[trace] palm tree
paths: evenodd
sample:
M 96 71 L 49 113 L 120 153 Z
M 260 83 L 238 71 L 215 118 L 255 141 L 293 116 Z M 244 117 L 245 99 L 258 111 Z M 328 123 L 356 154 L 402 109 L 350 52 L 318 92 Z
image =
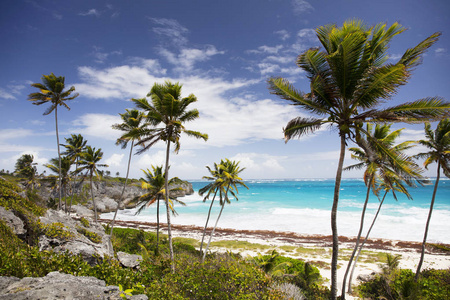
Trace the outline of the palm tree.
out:
M 59 158 L 53 158 L 51 159 L 49 164 L 45 164 L 44 166 L 48 168 L 53 172 L 61 176 L 61 181 L 57 180 L 61 183 L 61 187 L 57 184 L 54 185 L 58 187 L 58 189 L 62 191 L 62 196 L 64 197 L 65 201 L 65 211 L 67 214 L 67 206 L 66 191 L 67 185 L 70 181 L 70 169 L 72 165 L 73 160 L 69 157 L 64 155 L 61 159 L 61 170 L 59 167 Z
M 423 262 L 427 237 L 438 185 L 440 178 L 441 167 L 445 176 L 450 178 L 450 118 L 446 118 L 439 122 L 435 131 L 431 130 L 431 125 L 428 123 L 425 124 L 425 132 L 426 140 L 420 140 L 419 143 L 431 150 L 428 152 L 420 153 L 415 156 L 418 158 L 425 158 L 424 165 L 426 169 L 432 162 L 437 162 L 437 174 L 433 192 L 428 216 L 425 229 L 420 259 L 415 276 L 415 282 L 418 279 Z
M 26 185 L 27 189 L 30 185 L 32 189 L 33 189 L 35 182 L 36 175 L 37 169 L 36 167 L 37 163 L 34 163 L 34 156 L 30 154 L 24 154 L 16 161 L 15 168 L 15 172 L 16 172 L 27 179 Z
M 331 270 L 331 289 L 332 299 L 336 300 L 337 290 L 337 269 L 338 249 L 337 212 L 344 159 L 347 140 L 355 135 L 355 128 L 360 124 L 366 122 L 419 122 L 429 120 L 437 120 L 450 111 L 450 104 L 439 97 L 427 98 L 387 108 L 377 109 L 377 106 L 394 95 L 400 86 L 405 85 L 411 74 L 412 69 L 420 64 L 423 53 L 437 41 L 441 33 L 435 33 L 414 47 L 407 50 L 396 64 L 386 63 L 388 57 L 387 50 L 391 39 L 405 30 L 401 25 L 395 23 L 389 27 L 381 23 L 369 28 L 358 20 L 345 21 L 341 28 L 333 24 L 320 27 L 316 29 L 317 36 L 324 49 L 315 48 L 307 50 L 298 57 L 297 65 L 306 72 L 306 76 L 310 79 L 311 92 L 305 93 L 296 90 L 285 78 L 270 78 L 268 82 L 271 93 L 289 101 L 319 117 L 297 117 L 288 122 L 284 130 L 284 134 L 286 142 L 293 138 L 316 132 L 326 124 L 337 127 L 340 139 L 340 155 L 337 169 L 331 217 L 331 225 L 333 240 L 333 246 Z
M 142 147 L 137 153 L 142 153 L 159 141 L 166 142 L 165 180 L 165 189 L 168 190 L 169 166 L 169 156 L 171 143 L 175 143 L 175 154 L 180 150 L 180 137 L 182 132 L 189 136 L 205 140 L 208 140 L 208 135 L 199 132 L 186 129 L 183 124 L 186 122 L 193 121 L 199 117 L 199 113 L 197 109 L 187 110 L 188 106 L 198 100 L 193 94 L 181 99 L 181 91 L 182 85 L 178 83 L 174 84 L 167 80 L 164 85 L 155 83 L 147 96 L 151 98 L 152 104 L 149 103 L 146 98 L 133 100 L 138 108 L 142 109 L 147 113 L 146 120 L 151 127 L 147 127 L 137 132 L 141 139 L 136 145 L 141 145 Z M 175 271 L 174 259 L 168 197 L 168 193 L 165 193 L 165 199 L 168 229 L 170 256 L 172 264 L 172 272 Z
M 366 210 L 371 190 L 378 196 L 378 190 L 375 186 L 375 182 L 376 177 L 380 177 L 386 184 L 391 185 L 391 174 L 400 174 L 405 181 L 412 184 L 414 178 L 420 178 L 421 169 L 413 162 L 411 158 L 403 154 L 402 152 L 413 147 L 414 142 L 410 141 L 404 142 L 398 145 L 394 145 L 396 139 L 400 134 L 403 129 L 400 129 L 390 132 L 391 124 L 377 125 L 373 128 L 372 124 L 367 124 L 365 129 L 366 135 L 361 135 L 358 129 L 356 132 L 356 143 L 362 148 L 349 148 L 352 153 L 352 158 L 360 161 L 359 163 L 345 168 L 344 170 L 361 169 L 365 167 L 364 180 L 367 187 L 366 197 L 361 215 L 360 226 L 354 249 L 350 257 L 343 280 L 342 291 L 341 297 L 345 299 L 346 280 L 352 264 L 354 256 L 358 248 L 363 228 Z
M 135 140 L 139 140 L 139 136 L 134 135 L 138 130 L 142 128 L 141 124 L 144 118 L 144 114 L 136 109 L 130 110 L 126 109 L 126 112 L 120 115 L 124 123 L 116 124 L 112 125 L 112 128 L 125 132 L 126 133 L 117 139 L 116 145 L 121 145 L 122 149 L 125 149 L 127 146 L 129 141 L 131 141 L 130 151 L 129 156 L 127 168 L 126 177 L 118 203 L 114 215 L 113 219 L 111 222 L 110 236 L 113 234 L 113 229 L 118 210 L 120 209 L 120 207 L 128 180 L 130 166 L 132 154 L 133 149 Z M 126 138 L 125 134 L 129 134 Z
M 243 181 L 238 175 L 246 168 L 239 168 L 239 162 L 233 161 L 228 160 L 230 159 L 225 159 L 225 161 L 222 160 L 218 168 L 222 168 L 221 179 L 222 179 L 221 183 L 219 187 L 221 209 L 218 216 L 215 224 L 210 234 L 209 240 L 202 258 L 202 263 L 204 262 L 206 255 L 208 249 L 210 244 L 216 228 L 226 203 L 230 203 L 228 195 L 229 192 L 238 202 L 237 192 L 238 194 L 238 185 L 248 188 Z
M 83 136 L 80 134 L 77 135 L 73 134 L 69 138 L 65 138 L 66 144 L 62 144 L 62 146 L 66 148 L 66 151 L 62 153 L 62 155 L 66 155 L 71 159 L 75 161 L 75 170 L 77 170 L 81 153 L 86 149 L 86 146 L 87 140 L 84 140 Z M 68 211 L 69 211 L 70 213 L 73 200 L 75 188 L 76 186 L 76 180 L 74 180 L 72 187 L 72 193 Z
M 140 179 L 141 183 L 141 187 L 148 192 L 140 197 L 137 206 L 139 208 L 136 213 L 137 214 L 141 213 L 145 208 L 151 205 L 156 202 L 157 204 L 157 235 L 156 254 L 160 253 L 159 252 L 159 231 L 160 227 L 159 214 L 160 200 L 165 198 L 165 175 L 162 170 L 164 168 L 161 166 L 152 166 L 153 172 L 148 169 L 143 171 L 146 177 Z M 173 215 L 177 214 L 174 208 L 174 201 L 184 206 L 187 204 L 171 196 L 173 192 L 181 190 L 180 184 L 185 182 L 177 177 L 169 179 L 169 204 Z
M 58 121 L 57 112 L 58 106 L 62 106 L 70 110 L 70 107 L 64 102 L 75 99 L 80 94 L 76 93 L 71 95 L 75 90 L 74 86 L 65 91 L 64 92 L 65 84 L 65 77 L 61 76 L 57 77 L 52 73 L 49 75 L 43 75 L 41 79 L 42 79 L 42 83 L 34 83 L 30 86 L 37 88 L 41 91 L 29 94 L 28 99 L 29 101 L 33 101 L 33 104 L 38 105 L 47 103 L 51 103 L 51 105 L 44 113 L 44 115 L 48 115 L 55 110 L 56 137 L 57 139 L 57 147 L 59 163 L 59 168 L 61 171 L 61 155 L 59 145 Z M 61 209 L 61 189 L 59 195 L 59 205 L 58 209 Z M 59 174 L 59 186 L 61 186 L 61 174 Z
M 212 193 L 214 193 L 208 212 L 207 218 L 203 232 L 201 244 L 200 248 L 200 252 L 202 255 L 202 251 L 207 228 L 209 221 L 213 205 L 218 192 L 223 186 L 224 181 L 221 176 L 223 172 L 223 168 L 218 164 L 214 163 L 214 171 L 208 165 L 206 167 L 212 176 L 203 176 L 203 179 L 214 180 L 214 182 L 212 182 L 207 185 L 199 190 L 199 195 L 202 196 L 206 193 L 205 198 L 204 196 L 203 203 L 209 198 Z
M 89 175 L 90 179 L 90 185 L 92 201 L 93 201 L 95 222 L 97 223 L 97 211 L 96 204 L 93 192 L 93 177 L 94 173 L 99 178 L 99 169 L 97 168 L 104 167 L 109 167 L 105 164 L 99 164 L 99 161 L 102 159 L 103 153 L 100 148 L 96 150 L 90 146 L 86 146 L 86 150 L 81 153 L 80 160 L 80 167 L 76 172 L 81 172 L 86 170 Z

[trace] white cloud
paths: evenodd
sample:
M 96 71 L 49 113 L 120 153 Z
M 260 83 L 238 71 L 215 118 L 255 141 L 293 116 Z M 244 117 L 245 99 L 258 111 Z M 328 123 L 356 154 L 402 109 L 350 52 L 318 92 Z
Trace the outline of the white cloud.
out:
M 109 56 L 114 55 L 122 55 L 122 51 L 116 51 L 106 52 L 102 52 L 102 47 L 93 46 L 94 50 L 92 53 L 92 54 L 94 57 L 96 62 L 99 63 L 103 63 L 107 60 Z
M 33 134 L 33 131 L 28 129 L 16 128 L 18 129 L 0 129 L 0 141 L 5 140 L 16 139 L 20 139 L 25 137 L 30 136 Z
M 147 169 L 151 169 L 151 166 L 164 166 L 166 154 L 166 152 L 162 150 L 155 152 L 151 150 L 149 150 L 149 151 L 145 153 L 140 155 L 138 159 L 132 160 L 134 161 L 133 165 L 137 168 L 146 170 Z
M 18 98 L 16 96 L 21 94 L 21 90 L 22 90 L 26 87 L 23 85 L 15 85 L 9 84 L 11 85 L 7 85 L 7 89 L 0 88 L 0 98 L 6 99 L 10 99 L 13 100 Z
M 114 166 L 120 166 L 123 158 L 124 156 L 124 154 L 119 154 L 113 153 L 109 158 L 105 160 L 105 163 L 111 167 Z
M 271 46 L 264 45 L 258 47 L 257 50 L 249 50 L 246 52 L 250 53 L 259 54 L 263 53 L 276 54 L 284 47 L 283 45 Z
M 286 30 L 281 30 L 273 32 L 278 35 L 280 38 L 280 39 L 284 41 L 285 40 L 289 38 L 290 36 L 289 32 Z
M 173 19 L 159 18 L 148 18 L 157 25 L 159 25 L 162 27 L 153 27 L 152 31 L 164 38 L 168 38 L 171 43 L 181 46 L 186 44 L 188 40 L 185 36 L 189 31 L 188 29 L 183 26 L 177 21 Z
M 304 0 L 292 0 L 293 10 L 294 8 L 294 13 L 299 15 L 301 14 L 310 12 L 314 10 L 314 9 L 310 3 Z
M 100 16 L 100 13 L 95 9 L 91 9 L 86 12 L 83 12 L 79 13 L 79 15 L 84 16 Z
M 117 123 L 121 123 L 121 118 L 117 115 L 118 116 L 103 114 L 92 114 L 83 115 L 74 121 L 73 124 L 75 128 L 70 129 L 69 132 L 74 133 L 80 133 L 83 135 L 110 140 L 116 140 L 121 134 L 116 130 L 112 129 L 112 125 Z
M 393 60 L 395 61 L 399 60 L 402 56 L 402 54 L 390 54 L 388 57 L 389 60 Z
M 287 157 L 283 156 L 276 156 L 268 154 L 262 153 L 239 153 L 229 159 L 239 161 L 239 166 L 246 169 L 241 173 L 247 178 L 261 178 L 261 174 L 265 173 L 268 174 L 282 174 L 285 169 L 281 163 L 286 160 Z M 268 178 L 274 178 L 269 176 Z
M 175 66 L 175 71 L 182 72 L 186 73 L 192 71 L 194 67 L 195 63 L 209 60 L 211 56 L 219 54 L 224 54 L 224 51 L 218 51 L 214 46 L 208 45 L 203 49 L 185 48 L 180 50 L 179 54 L 176 54 L 166 49 L 161 48 L 159 52 L 167 61 Z
M 10 99 L 13 100 L 17 98 L 9 92 L 8 92 L 2 88 L 0 88 L 0 98 L 6 99 Z

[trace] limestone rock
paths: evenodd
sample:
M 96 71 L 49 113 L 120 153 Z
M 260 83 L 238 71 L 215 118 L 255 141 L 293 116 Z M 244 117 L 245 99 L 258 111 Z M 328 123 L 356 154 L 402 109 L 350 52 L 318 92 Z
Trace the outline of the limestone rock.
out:
M 121 292 L 117 286 L 106 286 L 105 282 L 94 277 L 81 277 L 55 272 L 50 272 L 44 277 L 32 278 L 34 277 L 27 277 L 20 280 L 14 277 L 0 277 L 0 299 L 5 299 L 26 300 L 33 299 L 78 299 L 82 300 L 99 299 L 115 299 L 119 300 Z M 140 300 L 149 299 L 144 295 L 138 295 L 127 298 L 134 300 Z
M 141 260 L 142 262 L 142 256 L 140 255 L 129 254 L 125 252 L 117 252 L 117 257 L 120 263 L 124 266 L 130 268 L 135 268 L 139 267 L 140 263 Z
M 2 219 L 13 231 L 16 235 L 21 235 L 26 233 L 26 231 L 24 227 L 24 224 L 21 219 L 16 216 L 15 216 L 13 212 L 9 210 L 7 210 L 3 207 L 0 206 L 0 219 Z

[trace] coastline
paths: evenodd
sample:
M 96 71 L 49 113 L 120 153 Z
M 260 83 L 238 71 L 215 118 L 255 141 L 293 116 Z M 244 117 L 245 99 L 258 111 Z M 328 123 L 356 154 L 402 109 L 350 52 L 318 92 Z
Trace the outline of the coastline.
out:
M 236 253 L 240 253 L 242 257 L 255 256 L 259 253 L 265 254 L 275 249 L 282 255 L 300 259 L 314 263 L 319 269 L 321 274 L 327 281 L 324 285 L 329 285 L 331 276 L 330 269 L 332 238 L 330 235 L 307 235 L 290 232 L 286 232 L 263 230 L 242 230 L 223 228 L 217 228 L 212 242 L 223 241 L 238 241 L 261 245 L 261 249 L 256 245 L 250 249 L 219 247 L 213 246 L 209 249 L 213 252 L 223 252 L 230 251 Z M 384 255 L 381 253 L 388 253 L 401 256 L 399 268 L 410 269 L 415 272 L 420 257 L 421 243 L 405 241 L 382 239 L 374 238 L 367 241 L 364 247 L 366 255 L 370 255 L 371 259 L 361 257 L 356 268 L 353 282 L 358 283 L 357 277 L 369 275 L 380 270 L 377 255 Z M 434 247 L 427 247 L 425 258 L 422 270 L 429 268 L 440 269 L 450 269 L 450 254 Z M 354 245 L 355 237 L 339 236 L 340 250 L 338 265 L 338 286 L 341 286 L 348 260 Z M 191 225 L 175 225 L 172 228 L 173 237 L 191 238 L 201 241 L 203 227 Z M 139 229 L 146 231 L 156 231 L 156 223 L 148 222 L 115 220 L 115 226 Z M 162 233 L 167 234 L 167 224 L 161 222 L 160 229 Z M 107 224 L 111 219 L 98 219 L 102 223 Z M 298 252 L 297 248 L 312 250 Z M 449 248 L 449 244 L 442 244 Z M 208 228 L 208 233 L 213 228 Z

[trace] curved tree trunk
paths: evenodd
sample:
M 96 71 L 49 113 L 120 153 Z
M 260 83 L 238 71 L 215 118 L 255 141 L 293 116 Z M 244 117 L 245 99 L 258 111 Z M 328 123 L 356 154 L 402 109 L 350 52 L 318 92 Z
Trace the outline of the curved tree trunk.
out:
M 213 235 L 217 226 L 218 222 L 220 218 L 225 205 L 225 199 L 222 203 L 222 206 L 219 214 L 214 227 L 210 235 L 209 240 L 202 257 L 202 263 L 204 262 L 208 248 L 209 248 Z
M 333 243 L 332 250 L 331 273 L 331 299 L 336 300 L 337 294 L 337 264 L 338 258 L 339 242 L 337 228 L 337 212 L 339 197 L 342 175 L 346 144 L 345 146 L 345 134 L 340 131 L 340 154 L 335 183 L 334 197 L 333 202 L 331 216 L 331 223 Z
M 160 200 L 158 195 L 157 202 L 157 232 L 156 249 L 156 255 L 160 254 L 159 253 L 159 236 L 160 224 L 159 215 Z
M 58 123 L 57 114 L 57 104 L 55 107 L 55 116 L 56 132 L 57 144 L 57 148 L 59 163 L 59 205 L 58 210 L 61 210 L 62 203 L 62 199 L 61 174 L 61 159 L 59 143 Z M 67 205 L 65 208 L 65 212 L 67 212 Z
M 123 197 L 125 189 L 127 185 L 129 174 L 130 164 L 131 160 L 134 141 L 132 141 L 129 156 L 127 169 L 126 178 L 121 194 L 121 195 L 117 204 L 117 208 L 116 208 L 114 216 L 111 222 L 110 236 L 111 234 L 111 237 L 113 233 L 113 229 L 116 217 L 119 209 L 122 202 Z
M 97 222 L 97 212 L 96 203 L 94 198 L 93 189 L 93 173 L 91 169 L 90 179 L 91 195 L 93 203 L 94 209 L 94 218 L 96 224 Z
M 348 288 L 348 293 L 350 294 L 352 293 L 352 289 L 351 285 L 353 276 L 356 266 L 357 263 L 363 247 L 368 239 L 371 231 L 374 225 L 379 213 L 386 196 L 388 192 L 386 191 L 376 213 L 369 229 L 364 240 L 361 244 L 359 248 L 358 252 L 353 265 L 352 270 L 349 277 Z
M 375 176 L 371 175 L 367 189 L 366 196 L 366 197 L 361 215 L 359 232 L 358 233 L 353 251 L 349 260 L 345 274 L 343 280 L 341 295 L 341 299 L 344 300 L 345 298 L 346 284 L 346 280 L 352 264 L 355 254 L 358 249 L 361 236 L 364 225 L 364 221 L 366 210 L 370 195 L 370 191 L 372 183 L 374 177 Z
M 76 176 L 74 176 L 74 181 L 72 185 L 71 198 L 70 202 L 69 207 L 68 213 L 70 214 L 73 200 L 75 192 L 76 184 Z M 78 156 L 76 159 L 76 171 L 78 168 Z
M 209 209 L 205 226 L 203 231 L 201 244 L 200 248 L 200 252 L 202 255 L 202 252 L 204 240 L 206 233 L 207 227 L 210 217 L 211 212 L 216 195 L 218 190 L 216 189 L 215 193 L 210 205 Z
M 437 174 L 436 180 L 434 188 L 431 202 L 425 230 L 424 237 L 422 245 L 421 255 L 415 276 L 415 281 L 417 282 L 423 262 L 425 253 L 426 242 L 431 218 L 435 200 L 435 198 L 437 190 L 440 177 L 440 162 L 438 159 Z
M 169 189 L 168 185 L 169 173 L 169 161 L 170 145 L 170 141 L 168 138 L 167 143 L 166 155 L 165 176 L 165 202 L 167 215 L 168 237 L 169 241 L 169 245 L 171 264 L 171 269 L 173 274 L 175 271 L 175 267 L 174 256 L 172 240 L 171 224 L 170 219 L 169 197 Z M 168 136 L 171 136 L 171 133 L 169 133 Z

